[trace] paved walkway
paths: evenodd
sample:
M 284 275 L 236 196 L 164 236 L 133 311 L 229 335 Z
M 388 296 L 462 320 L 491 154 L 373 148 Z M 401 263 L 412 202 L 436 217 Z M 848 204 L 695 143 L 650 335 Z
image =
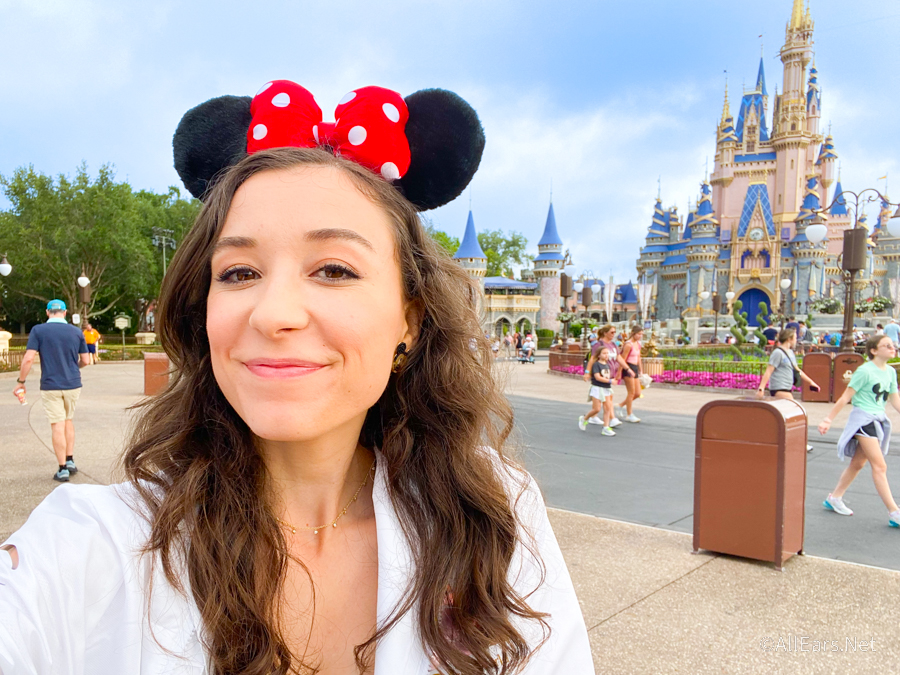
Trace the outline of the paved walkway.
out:
M 900 660 L 900 573 L 806 556 L 791 559 L 781 574 L 767 564 L 705 553 L 692 556 L 690 535 L 551 509 L 551 518 L 578 592 L 589 631 L 598 673 L 894 673 Z M 20 526 L 34 506 L 57 485 L 49 479 L 56 465 L 49 448 L 49 428 L 33 386 L 27 407 L 20 406 L 12 395 L 0 395 L 0 540 Z M 81 470 L 72 481 L 106 483 L 117 479 L 115 464 L 130 416 L 124 409 L 142 398 L 142 364 L 102 364 L 83 370 L 85 387 L 78 409 L 76 457 Z M 584 384 L 548 375 L 541 365 L 498 365 L 498 373 L 507 378 L 508 391 L 519 396 L 584 403 Z M 639 403 L 642 408 L 690 414 L 714 395 L 657 389 Z M 0 374 L 0 393 L 13 388 L 15 373 Z

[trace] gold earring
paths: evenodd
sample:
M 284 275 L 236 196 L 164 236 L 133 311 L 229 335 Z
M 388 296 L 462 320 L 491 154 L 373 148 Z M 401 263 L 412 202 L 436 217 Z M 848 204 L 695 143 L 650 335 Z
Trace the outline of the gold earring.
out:
M 398 373 L 404 366 L 407 359 L 406 344 L 401 342 L 396 349 L 391 369 L 393 373 Z

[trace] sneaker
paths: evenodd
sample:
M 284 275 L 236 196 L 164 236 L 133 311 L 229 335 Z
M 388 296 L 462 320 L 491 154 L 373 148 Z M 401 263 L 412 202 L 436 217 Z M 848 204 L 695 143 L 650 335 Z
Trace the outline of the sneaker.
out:
M 630 423 L 638 423 L 642 420 L 633 414 L 632 414 L 625 417 L 625 421 L 626 421 Z
M 589 425 L 590 424 L 597 425 L 601 425 L 603 424 L 602 420 L 599 417 L 596 416 L 592 417 L 588 420 Z
M 609 427 L 604 427 L 601 431 L 601 435 L 608 436 L 614 436 L 617 434 Z
M 73 460 L 67 460 L 65 464 L 67 469 L 68 470 L 70 474 L 74 474 L 78 472 L 78 470 Z
M 587 422 L 585 421 L 584 416 L 580 416 L 578 420 L 578 425 L 581 431 L 585 431 L 587 426 Z
M 891 527 L 900 528 L 900 511 L 896 511 L 889 515 L 889 524 Z
M 853 511 L 846 506 L 841 498 L 835 498 L 830 495 L 823 501 L 823 506 L 827 509 L 842 515 L 849 516 L 853 516 Z
M 812 445 L 808 444 L 806 449 L 808 454 L 809 453 L 812 452 L 814 448 L 813 447 Z
M 610 421 L 609 428 L 614 428 L 619 426 L 623 423 L 617 417 L 613 417 Z
M 68 469 L 60 469 L 54 474 L 53 479 L 59 482 L 68 482 L 70 478 L 70 473 Z
M 614 406 L 614 414 L 616 418 L 622 418 L 626 417 L 627 413 L 626 409 L 622 406 Z

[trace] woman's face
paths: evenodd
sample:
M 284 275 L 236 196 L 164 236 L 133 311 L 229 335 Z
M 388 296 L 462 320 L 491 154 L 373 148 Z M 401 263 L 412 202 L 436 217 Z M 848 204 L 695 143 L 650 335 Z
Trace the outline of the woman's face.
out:
M 300 167 L 256 174 L 237 190 L 211 260 L 212 279 L 208 294 L 207 325 L 212 366 L 218 385 L 235 410 L 257 436 L 272 441 L 302 441 L 316 439 L 349 423 L 361 426 L 367 410 L 376 403 L 386 387 L 396 346 L 403 341 L 410 348 L 416 331 L 415 317 L 404 297 L 393 226 L 387 214 L 358 191 L 347 176 L 332 167 Z
M 614 339 L 616 334 L 615 329 L 611 329 L 601 338 L 606 341 L 611 341 Z

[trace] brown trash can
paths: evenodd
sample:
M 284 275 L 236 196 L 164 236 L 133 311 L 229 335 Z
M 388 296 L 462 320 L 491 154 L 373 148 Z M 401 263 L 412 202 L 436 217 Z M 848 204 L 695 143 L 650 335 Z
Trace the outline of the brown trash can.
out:
M 144 396 L 151 396 L 156 395 L 168 385 L 170 364 L 167 354 L 159 352 L 143 352 L 144 362 Z
M 698 413 L 696 431 L 693 547 L 695 552 L 701 549 L 748 558 L 773 562 L 778 571 L 786 559 L 803 551 L 808 417 L 801 405 L 793 400 L 783 399 L 758 400 L 741 399 L 713 401 L 707 404 Z
M 832 355 L 824 352 L 812 352 L 803 357 L 803 365 L 802 370 L 820 386 L 819 392 L 813 391 L 805 380 L 802 382 L 801 399 L 805 402 L 830 402 L 832 379 Z
M 833 365 L 833 381 L 831 402 L 837 401 L 846 389 L 854 371 L 865 362 L 865 358 L 861 355 L 855 352 L 842 352 L 835 355 Z

